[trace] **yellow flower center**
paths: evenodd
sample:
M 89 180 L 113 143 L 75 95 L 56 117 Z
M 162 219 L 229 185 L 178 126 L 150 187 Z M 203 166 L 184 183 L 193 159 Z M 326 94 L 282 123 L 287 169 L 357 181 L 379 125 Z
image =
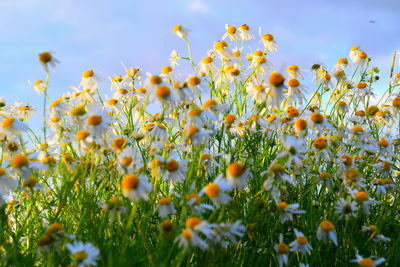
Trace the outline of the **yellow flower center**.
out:
M 327 172 L 322 172 L 319 174 L 319 178 L 322 180 L 325 180 L 330 177 L 331 177 L 331 174 Z
M 271 34 L 264 34 L 262 37 L 263 40 L 266 41 L 273 41 L 274 40 L 274 36 Z
M 370 258 L 365 258 L 359 261 L 359 266 L 362 267 L 373 267 L 374 265 L 374 261 Z
M 236 28 L 233 26 L 229 26 L 226 31 L 228 31 L 226 32 L 230 35 L 232 35 L 236 33 Z
M 175 26 L 174 26 L 172 30 L 174 34 L 175 32 L 175 34 L 179 31 L 181 31 L 182 27 L 182 26 L 183 25 L 179 24 Z
M 299 114 L 299 110 L 293 107 L 289 107 L 287 111 L 287 113 L 288 117 L 292 117 L 290 118 L 297 117 Z
M 289 251 L 289 249 L 288 245 L 287 245 L 284 243 L 279 243 L 278 245 L 277 243 L 278 248 L 278 252 L 281 254 L 287 254 Z
M 78 132 L 77 131 L 76 138 L 79 140 L 83 140 L 87 138 L 90 134 L 88 131 L 82 130 Z
M 209 56 L 205 57 L 204 57 L 202 61 L 204 64 L 209 64 L 213 62 L 213 58 Z
M 220 50 L 225 48 L 228 47 L 227 43 L 224 41 L 219 41 L 214 44 L 214 49 L 216 50 Z
M 367 57 L 367 54 L 365 52 L 359 51 L 361 52 L 357 52 L 359 53 L 357 54 L 359 58 L 364 59 L 368 58 Z
M 264 86 L 260 85 L 254 85 L 254 87 L 253 87 L 256 91 L 260 92 L 264 92 L 266 89 Z
M 327 139 L 326 139 L 322 137 L 318 137 L 320 138 L 316 138 L 313 143 L 315 148 L 319 149 L 323 149 L 327 147 Z
M 352 131 L 356 133 L 360 133 L 364 132 L 364 128 L 361 126 L 353 126 L 352 129 Z
M 343 64 L 347 65 L 348 63 L 348 62 L 347 58 L 341 58 L 339 59 L 338 59 L 337 63 L 339 64 Z
M 167 197 L 168 198 L 162 198 L 159 200 L 159 204 L 162 205 L 167 205 L 172 203 L 172 199 Z
M 213 100 L 215 99 L 210 99 L 206 101 L 205 101 L 203 105 L 204 110 L 205 109 L 213 107 L 217 105 L 218 104 L 217 101 Z
M 161 71 L 162 74 L 167 74 L 171 72 L 173 70 L 172 67 L 168 66 L 164 66 Z
M 3 121 L 2 126 L 2 128 L 5 129 L 9 129 L 11 127 L 15 120 L 14 118 L 7 118 Z
M 288 85 L 291 87 L 297 87 L 301 84 L 300 83 L 297 79 L 291 79 L 288 81 Z
M 85 114 L 86 114 L 86 109 L 83 105 L 79 105 L 81 106 L 78 106 L 74 108 L 71 109 L 70 114 L 73 116 L 81 116 Z
M 231 125 L 236 120 L 236 116 L 232 114 L 228 114 L 225 118 L 224 121 L 226 124 Z
M 28 165 L 29 160 L 28 159 L 25 155 L 15 155 L 11 161 L 11 165 L 12 167 L 17 169 L 25 166 Z
M 187 239 L 185 240 L 190 240 L 192 236 L 191 231 L 187 229 L 185 229 L 182 233 L 183 238 Z
M 54 223 L 50 225 L 49 225 L 46 231 L 47 234 L 51 234 L 55 233 L 64 229 L 62 225 L 58 223 Z
M 196 217 L 190 217 L 192 218 L 188 218 L 186 221 L 186 227 L 189 228 L 193 228 L 200 224 L 203 221 L 200 218 Z
M 395 108 L 400 108 L 400 97 L 396 97 L 392 102 L 392 106 Z
M 129 166 L 133 161 L 132 157 L 128 156 L 129 157 L 124 157 L 122 161 L 122 164 L 125 166 Z
M 193 109 L 189 111 L 188 111 L 187 115 L 190 117 L 194 117 L 198 116 L 203 112 L 201 108 L 195 108 Z
M 310 117 L 313 122 L 317 124 L 319 124 L 323 123 L 324 119 L 324 118 L 321 114 L 317 112 L 313 112 Z
M 157 88 L 155 92 L 156 96 L 160 98 L 165 98 L 169 96 L 171 92 L 169 87 L 165 86 L 161 86 L 157 87 Z
M 287 69 L 288 69 L 289 72 L 294 72 L 299 70 L 299 67 L 296 65 L 289 65 Z
M 277 209 L 278 211 L 282 212 L 286 211 L 285 210 L 288 206 L 289 205 L 285 202 L 280 202 L 279 204 L 278 202 Z
M 176 160 L 172 159 L 170 161 L 166 163 L 166 168 L 169 172 L 173 172 L 177 171 L 179 167 L 179 163 Z
M 112 145 L 115 150 L 122 150 L 125 146 L 127 142 L 127 140 L 121 137 L 116 138 L 113 142 Z
M 389 146 L 389 142 L 387 140 L 383 139 L 378 141 L 378 145 L 381 147 L 388 147 Z
M 351 169 L 346 170 L 345 174 L 346 178 L 351 179 L 355 179 L 355 178 L 359 177 L 360 174 L 358 170 L 354 168 L 349 168 Z
M 161 84 L 162 82 L 162 78 L 156 75 L 154 75 L 150 77 L 149 80 L 151 84 L 156 85 Z
M 194 193 L 189 194 L 187 196 L 187 200 L 190 201 L 193 199 L 194 199 L 194 201 L 192 205 L 199 205 L 201 202 L 201 200 L 198 194 Z
M 295 128 L 298 130 L 303 130 L 307 128 L 307 121 L 301 118 L 300 118 L 296 120 L 295 123 Z
M 362 82 L 358 84 L 357 87 L 359 89 L 363 89 L 367 87 L 367 83 Z
M 54 108 L 60 104 L 62 100 L 62 98 L 59 98 L 53 102 L 50 106 L 50 108 Z
M 139 184 L 139 178 L 134 174 L 126 174 L 122 180 L 122 188 L 126 190 L 132 190 L 137 188 Z
M 282 86 L 285 80 L 284 76 L 281 74 L 276 72 L 272 72 L 269 77 L 269 83 L 274 86 Z
M 320 224 L 321 229 L 326 232 L 327 232 L 331 231 L 335 229 L 334 225 L 329 221 L 327 220 L 323 221 Z
M 359 191 L 361 192 L 357 192 L 355 195 L 355 198 L 356 202 L 361 203 L 365 202 L 363 201 L 368 201 L 369 199 L 369 194 L 363 191 Z
M 220 187 L 216 184 L 214 183 L 210 183 L 207 187 L 205 191 L 205 192 L 208 197 L 213 198 L 218 196 L 220 191 Z
M 241 24 L 243 25 L 239 25 L 241 26 L 239 27 L 242 31 L 246 31 L 250 30 L 250 27 L 246 24 Z
M 79 251 L 75 253 L 74 252 L 73 256 L 75 260 L 79 262 L 84 260 L 88 257 L 88 253 L 85 251 Z
M 92 77 L 94 75 L 94 71 L 92 70 L 87 70 L 83 72 L 82 77 L 87 79 L 88 78 Z
M 366 111 L 366 115 L 370 116 L 374 116 L 379 110 L 380 109 L 376 106 L 369 106 Z
M 113 106 L 117 104 L 118 102 L 118 100 L 116 99 L 109 99 L 107 102 L 108 105 Z
M 139 87 L 141 88 L 137 88 L 136 91 L 137 92 L 141 94 L 144 94 L 148 91 L 143 87 Z
M 51 53 L 47 52 L 43 52 L 39 54 L 39 58 L 40 62 L 45 63 L 47 63 L 51 61 L 52 60 L 52 56 Z
M 305 237 L 297 237 L 297 241 L 299 244 L 304 245 L 308 243 L 308 239 Z
M 90 116 L 87 120 L 87 122 L 89 125 L 96 126 L 100 125 L 102 122 L 102 117 L 98 115 L 94 115 Z
M 41 236 L 38 242 L 38 245 L 41 246 L 45 246 L 49 245 L 54 241 L 50 234 L 45 234 Z
M 243 165 L 242 164 L 237 162 L 238 163 L 232 163 L 228 166 L 227 171 L 229 174 L 235 177 L 239 177 L 240 176 L 244 173 L 245 169 Z

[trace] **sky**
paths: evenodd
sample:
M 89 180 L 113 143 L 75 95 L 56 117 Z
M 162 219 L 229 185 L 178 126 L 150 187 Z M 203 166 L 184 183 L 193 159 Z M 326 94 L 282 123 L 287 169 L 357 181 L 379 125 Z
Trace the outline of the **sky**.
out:
M 38 53 L 50 50 L 60 62 L 55 72 L 51 73 L 49 92 L 50 98 L 55 99 L 71 87 L 78 85 L 83 71 L 91 69 L 104 78 L 117 74 L 123 74 L 122 62 L 129 67 L 138 67 L 145 72 L 159 73 L 162 66 L 167 65 L 170 52 L 175 49 L 182 55 L 186 55 L 185 42 L 172 33 L 173 25 L 180 24 L 191 30 L 189 37 L 192 47 L 195 61 L 199 61 L 212 46 L 213 42 L 220 39 L 225 30 L 224 24 L 237 25 L 246 23 L 250 26 L 254 34 L 258 36 L 258 26 L 265 33 L 273 33 L 280 49 L 269 57 L 275 67 L 282 69 L 291 64 L 295 64 L 308 69 L 313 63 L 323 63 L 328 69 L 332 68 L 338 58 L 346 57 L 351 46 L 359 45 L 372 59 L 373 64 L 382 68 L 382 81 L 387 82 L 393 52 L 400 49 L 400 0 L 364 0 L 356 1 L 344 0 L 326 1 L 320 0 L 302 1 L 284 0 L 280 1 L 224 0 L 112 0 L 0 0 L 0 96 L 6 97 L 8 103 L 19 101 L 35 106 L 40 114 L 42 97 L 36 94 L 28 82 L 46 78 L 45 74 L 38 61 Z M 261 43 L 254 42 L 252 48 L 262 48 Z

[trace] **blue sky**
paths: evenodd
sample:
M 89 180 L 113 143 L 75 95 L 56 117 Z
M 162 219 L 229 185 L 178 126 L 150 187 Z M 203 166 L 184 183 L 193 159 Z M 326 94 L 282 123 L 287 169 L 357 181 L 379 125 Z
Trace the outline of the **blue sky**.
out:
M 270 59 L 276 67 L 282 68 L 290 64 L 295 64 L 308 69 L 313 63 L 322 62 L 330 70 L 338 57 L 347 57 L 350 46 L 359 45 L 372 57 L 374 65 L 389 68 L 393 50 L 400 50 L 400 1 L 390 0 L 346 1 L 342 0 L 330 1 L 298 1 L 286 0 L 282 1 L 192 0 L 162 0 L 158 1 L 114 0 L 0 0 L 0 96 L 5 96 L 9 103 L 19 99 L 37 107 L 40 115 L 41 96 L 36 95 L 27 80 L 44 79 L 44 73 L 37 59 L 38 52 L 53 51 L 60 62 L 51 79 L 49 91 L 53 99 L 67 90 L 72 85 L 78 85 L 83 71 L 91 68 L 104 77 L 124 72 L 119 62 L 123 62 L 128 66 L 138 66 L 141 70 L 158 73 L 162 66 L 168 64 L 168 58 L 172 48 L 182 54 L 186 54 L 185 43 L 170 31 L 175 24 L 181 24 L 192 30 L 189 38 L 192 44 L 195 60 L 201 59 L 214 41 L 220 39 L 223 33 L 225 24 L 239 25 L 245 23 L 250 25 L 256 35 L 260 25 L 264 32 L 273 33 L 279 45 L 279 50 Z M 387 81 L 387 72 L 383 72 L 382 80 Z M 259 43 L 254 42 L 252 48 L 261 47 Z

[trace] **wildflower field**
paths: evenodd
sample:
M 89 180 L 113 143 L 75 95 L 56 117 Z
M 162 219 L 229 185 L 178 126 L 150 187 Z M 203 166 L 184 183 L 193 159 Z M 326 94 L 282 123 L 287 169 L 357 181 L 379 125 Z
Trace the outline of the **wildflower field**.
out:
M 8 103 L 5 98 L 0 98 L 0 136 L 1 140 L 0 177 L 0 266 L 321 266 L 400 266 L 399 148 L 400 144 L 400 75 L 396 51 L 387 66 L 375 66 L 372 58 L 358 46 L 352 47 L 347 55 L 338 55 L 337 64 L 304 66 L 298 61 L 279 70 L 269 59 L 270 53 L 278 53 L 278 43 L 272 34 L 259 32 L 244 24 L 233 26 L 227 25 L 219 40 L 205 49 L 204 59 L 196 63 L 192 57 L 189 32 L 183 25 L 176 25 L 171 32 L 187 44 L 187 51 L 172 51 L 169 65 L 152 74 L 137 67 L 128 67 L 120 74 L 107 78 L 99 76 L 95 70 L 84 70 L 80 84 L 55 99 L 50 99 L 48 92 L 51 88 L 54 67 L 60 63 L 52 52 L 41 52 L 38 59 L 44 70 L 43 78 L 31 84 L 43 101 L 43 106 L 35 107 Z M 35 109 L 42 115 L 43 120 L 39 132 L 30 128 L 30 115 Z M 378 92 L 375 85 L 379 79 L 389 81 Z M 248 40 L 259 39 L 259 47 L 248 48 Z M 380 77 L 380 68 L 390 70 L 390 77 Z

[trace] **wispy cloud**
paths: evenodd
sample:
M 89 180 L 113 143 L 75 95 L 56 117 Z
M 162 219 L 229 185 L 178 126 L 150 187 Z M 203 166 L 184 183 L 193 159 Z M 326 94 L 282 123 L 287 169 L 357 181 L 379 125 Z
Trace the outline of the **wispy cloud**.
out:
M 194 0 L 190 2 L 188 6 L 189 11 L 196 13 L 201 13 L 199 14 L 205 15 L 209 13 L 209 9 L 207 4 L 202 0 Z

